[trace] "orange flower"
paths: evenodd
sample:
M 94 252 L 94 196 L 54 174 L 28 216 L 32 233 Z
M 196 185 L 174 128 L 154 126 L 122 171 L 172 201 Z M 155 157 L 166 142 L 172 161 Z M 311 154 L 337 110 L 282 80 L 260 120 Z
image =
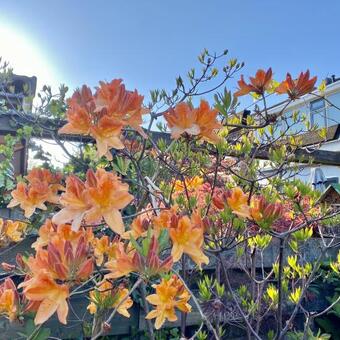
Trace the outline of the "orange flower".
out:
M 228 206 L 232 209 L 233 213 L 237 214 L 238 216 L 251 218 L 250 212 L 250 208 L 248 205 L 248 195 L 244 193 L 240 187 L 237 187 L 227 192 L 227 202 Z
M 26 298 L 31 301 L 39 301 L 40 303 L 34 320 L 36 325 L 41 324 L 48 320 L 57 311 L 58 318 L 61 323 L 65 324 L 67 323 L 66 319 L 68 314 L 68 304 L 66 299 L 69 297 L 69 287 L 65 284 L 57 284 L 44 270 L 40 270 L 37 274 L 28 280 L 21 283 L 18 287 L 23 288 L 23 292 Z
M 61 197 L 60 202 L 64 207 L 52 219 L 53 223 L 60 224 L 67 223 L 72 221 L 72 230 L 78 230 L 83 219 L 88 223 L 95 223 L 100 222 L 103 218 L 113 231 L 119 234 L 124 233 L 124 224 L 119 209 L 122 209 L 131 202 L 133 196 L 128 193 L 128 185 L 121 182 L 119 178 L 113 173 L 107 172 L 103 169 L 98 169 L 95 174 L 92 170 L 88 170 L 86 177 L 86 182 L 84 183 L 78 178 L 71 175 L 66 180 L 66 192 Z
M 4 247 L 8 245 L 9 243 L 14 242 L 20 242 L 26 230 L 27 226 L 27 224 L 19 221 L 5 220 L 4 220 L 0 218 L 0 247 Z
M 59 133 L 88 135 L 90 130 L 91 124 L 91 113 L 95 108 L 94 102 L 91 89 L 87 86 L 83 85 L 82 89 L 76 90 L 71 98 L 67 101 L 68 105 L 68 109 L 66 114 L 68 123 L 59 130 Z
M 263 196 L 252 196 L 249 204 L 248 205 L 249 196 L 243 192 L 241 188 L 237 187 L 233 189 L 226 192 L 225 191 L 217 195 L 213 198 L 213 202 L 217 208 L 222 209 L 225 207 L 225 202 L 232 209 L 233 213 L 240 217 L 247 218 L 254 221 L 262 223 L 262 226 L 271 225 L 276 219 L 282 215 L 282 205 L 278 203 L 268 203 Z
M 171 253 L 174 262 L 178 262 L 184 253 L 188 254 L 196 264 L 200 267 L 202 263 L 208 264 L 209 260 L 207 256 L 203 254 L 202 248 L 204 239 L 203 235 L 204 229 L 202 221 L 198 214 L 194 213 L 191 218 L 191 219 L 187 216 L 180 217 L 174 216 L 173 217 L 171 222 L 171 226 L 169 230 L 169 235 L 172 242 L 173 246 Z
M 40 227 L 38 232 L 39 236 L 37 240 L 32 244 L 32 248 L 37 250 L 41 247 L 47 246 L 50 241 L 56 236 L 66 241 L 71 241 L 72 246 L 76 246 L 79 240 L 82 236 L 89 241 L 93 239 L 93 235 L 91 227 L 86 229 L 81 228 L 77 231 L 73 231 L 70 224 L 63 224 L 57 225 L 53 223 L 50 219 L 47 219 L 44 224 Z
M 136 240 L 140 237 L 144 237 L 147 235 L 147 231 L 150 224 L 150 223 L 149 219 L 142 213 L 134 219 L 131 224 L 130 230 L 129 230 L 125 232 L 120 236 L 124 239 L 128 239 L 129 241 L 130 237 L 131 237 Z
M 101 82 L 94 97 L 89 88 L 84 85 L 81 90 L 77 90 L 68 101 L 68 105 L 67 118 L 68 122 L 64 127 L 59 130 L 59 133 L 88 135 L 96 140 L 97 148 L 99 157 L 105 156 L 109 159 L 112 159 L 110 148 L 123 149 L 124 145 L 120 139 L 122 128 L 129 125 L 145 136 L 141 127 L 142 121 L 142 115 L 148 111 L 142 107 L 143 97 L 138 94 L 136 90 L 133 92 L 126 90 L 120 79 L 116 79 L 109 83 Z
M 49 202 L 54 204 L 58 203 L 59 198 L 57 194 L 58 190 L 62 190 L 64 188 L 58 183 L 61 178 L 60 174 L 53 175 L 48 169 L 43 169 L 33 168 L 26 177 L 29 183 L 19 182 L 15 190 L 13 190 L 11 194 L 13 198 L 7 207 L 11 208 L 20 205 L 20 208 L 25 211 L 25 217 L 29 218 L 34 213 L 36 208 L 43 210 L 47 209 L 45 202 Z
M 272 77 L 272 70 L 270 67 L 267 71 L 260 69 L 257 71 L 255 77 L 250 77 L 250 83 L 247 84 L 244 80 L 244 76 L 242 75 L 240 80 L 238 81 L 239 89 L 234 95 L 237 96 L 241 96 L 246 95 L 252 92 L 261 95 L 265 93 L 265 91 L 269 89 L 271 85 Z
M 174 109 L 169 110 L 164 116 L 170 128 L 172 138 L 177 139 L 183 134 L 186 133 L 190 135 L 198 136 L 210 142 L 217 143 L 220 139 L 214 130 L 221 129 L 221 124 L 217 120 L 218 111 L 210 108 L 209 104 L 202 99 L 200 105 L 197 109 L 192 108 L 189 104 L 183 102 L 176 105 Z
M 301 72 L 297 80 L 293 80 L 290 74 L 287 72 L 286 79 L 274 90 L 279 94 L 288 94 L 288 95 L 292 101 L 304 95 L 313 91 L 314 90 L 317 77 L 310 78 L 309 69 L 305 73 Z
M 59 185 L 60 189 L 64 189 L 63 188 L 60 184 L 61 178 L 62 180 L 62 175 L 61 173 L 57 173 L 53 174 L 50 170 L 42 168 L 32 168 L 29 172 L 27 176 L 24 177 L 28 180 L 28 182 L 32 184 L 36 182 L 44 182 L 48 184 L 55 184 Z
M 110 242 L 110 241 L 109 237 L 105 235 L 100 238 L 93 238 L 92 243 L 91 241 L 94 251 L 94 255 L 96 259 L 96 263 L 99 267 L 104 261 L 104 257 L 106 254 L 109 260 L 115 257 L 115 256 L 117 252 L 117 242 Z
M 19 312 L 19 296 L 16 288 L 14 283 L 11 278 L 6 278 L 4 282 L 0 285 L 0 315 L 3 315 L 7 317 L 10 321 L 14 321 L 17 317 Z
M 118 234 L 122 234 L 124 231 L 124 225 L 121 214 L 119 210 L 124 208 L 132 201 L 133 196 L 128 193 L 129 188 L 127 184 L 121 183 L 120 179 L 115 174 L 107 172 L 102 169 L 98 169 L 95 174 L 91 169 L 87 173 L 87 177 L 86 184 L 91 207 L 86 213 L 86 222 L 91 223 L 99 221 L 103 218 L 112 230 Z
M 124 288 L 124 286 L 113 287 L 112 283 L 105 280 L 100 283 L 97 288 L 89 293 L 90 297 L 90 303 L 87 308 L 91 314 L 95 314 L 98 309 L 113 309 L 117 307 L 121 302 L 129 293 L 128 289 Z M 130 317 L 130 312 L 129 314 L 128 309 L 132 307 L 133 302 L 130 296 L 116 309 L 118 313 L 126 317 Z
M 175 181 L 174 190 L 176 192 L 184 192 L 186 187 L 189 193 L 190 192 L 197 190 L 203 183 L 203 178 L 198 176 L 195 176 L 191 178 L 185 178 L 184 184 L 181 180 L 177 180 Z
M 157 237 L 158 237 L 163 229 L 167 229 L 170 228 L 171 221 L 173 216 L 177 214 L 176 213 L 178 208 L 177 206 L 173 206 L 169 209 L 161 210 L 160 214 L 158 216 L 154 216 L 152 219 L 153 234 Z
M 117 245 L 117 251 L 111 260 L 104 265 L 109 269 L 110 273 L 104 277 L 108 279 L 116 278 L 127 275 L 132 272 L 137 272 L 150 277 L 164 273 L 169 272 L 173 264 L 172 257 L 170 256 L 163 260 L 159 259 L 159 245 L 155 236 L 152 235 L 146 256 L 142 256 L 139 252 L 134 249 L 127 252 L 124 248 L 124 244 L 118 240 Z
M 66 180 L 66 191 L 61 196 L 60 203 L 65 207 L 52 217 L 52 222 L 58 224 L 62 224 L 67 223 L 72 221 L 72 230 L 78 230 L 80 226 L 86 211 L 90 208 L 90 206 L 85 185 L 79 178 L 73 175 L 69 175 Z
M 281 216 L 283 212 L 283 208 L 281 204 L 279 203 L 268 203 L 265 199 L 265 198 L 261 196 L 259 197 L 254 197 L 251 202 L 251 204 L 250 213 L 253 220 L 257 222 L 264 222 L 268 225 L 271 225 L 275 220 Z
M 106 156 L 107 159 L 112 160 L 113 158 L 110 149 L 114 148 L 115 149 L 122 149 L 125 147 L 119 137 L 121 133 L 123 126 L 113 118 L 104 116 L 100 118 L 99 117 L 98 122 L 95 126 L 91 127 L 91 132 L 90 132 L 92 136 L 96 141 L 97 148 L 98 152 L 98 157 Z
M 128 252 L 125 251 L 123 243 L 117 240 L 116 243 L 116 252 L 113 258 L 105 264 L 105 267 L 111 272 L 104 277 L 107 279 L 113 279 L 125 276 L 132 272 L 137 272 L 139 267 L 138 258 L 134 249 Z
M 156 318 L 155 327 L 157 329 L 161 328 L 164 323 L 167 319 L 172 322 L 176 321 L 177 317 L 175 313 L 175 308 L 177 308 L 181 311 L 185 313 L 191 312 L 191 307 L 188 303 L 190 296 L 189 292 L 185 288 L 180 280 L 174 275 L 168 280 L 162 279 L 161 284 L 154 284 L 153 286 L 156 290 L 156 294 L 152 294 L 146 297 L 147 301 L 152 304 L 156 306 L 154 310 L 151 311 L 147 314 L 146 319 L 151 319 Z
M 113 117 L 124 126 L 130 126 L 142 134 L 145 135 L 141 127 L 142 123 L 142 115 L 148 112 L 148 110 L 142 107 L 144 96 L 139 95 L 137 91 L 127 91 L 121 79 L 114 79 L 110 83 L 100 82 L 100 86 L 97 90 L 95 97 L 96 97 L 95 101 L 97 106 L 97 111 L 105 110 L 107 114 Z
M 31 217 L 37 208 L 43 210 L 47 210 L 45 203 L 48 197 L 48 186 L 44 183 L 36 183 L 33 185 L 27 186 L 27 184 L 21 182 L 17 184 L 17 188 L 13 190 L 11 194 L 13 198 L 7 206 L 9 208 L 16 207 L 14 206 L 20 205 L 20 208 L 24 210 L 26 219 L 27 218 Z

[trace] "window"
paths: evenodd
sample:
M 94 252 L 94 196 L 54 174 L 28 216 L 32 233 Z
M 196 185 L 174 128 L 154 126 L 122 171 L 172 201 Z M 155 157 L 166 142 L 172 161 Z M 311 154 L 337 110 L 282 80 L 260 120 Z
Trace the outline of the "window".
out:
M 313 127 L 316 126 L 319 128 L 323 128 L 327 126 L 326 123 L 326 111 L 325 102 L 322 98 L 310 102 L 310 112 L 311 124 Z
M 340 107 L 340 93 L 336 93 L 329 95 L 327 98 L 331 103 L 335 105 L 336 106 L 333 106 L 328 103 L 327 106 L 327 125 L 330 126 L 340 123 L 340 112 L 338 108 L 336 107 Z

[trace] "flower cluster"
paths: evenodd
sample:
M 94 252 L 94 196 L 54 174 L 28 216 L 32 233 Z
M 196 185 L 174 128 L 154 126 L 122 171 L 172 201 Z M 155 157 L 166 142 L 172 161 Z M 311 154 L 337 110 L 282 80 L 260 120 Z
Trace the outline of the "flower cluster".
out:
M 27 269 L 27 279 L 18 286 L 23 289 L 23 293 L 27 300 L 34 302 L 38 304 L 35 320 L 36 324 L 44 323 L 56 311 L 60 322 L 66 324 L 66 320 L 68 312 L 68 307 L 67 298 L 69 297 L 70 289 L 75 285 L 88 279 L 93 271 L 93 258 L 91 254 L 90 244 L 91 234 L 82 229 L 77 232 L 73 232 L 70 225 L 64 225 L 56 228 L 50 222 L 42 227 L 44 229 L 50 228 L 50 233 L 42 231 L 39 238 L 35 244 L 36 252 L 35 256 L 30 256 L 25 262 Z
M 177 139 L 182 135 L 186 133 L 190 135 L 197 136 L 212 143 L 217 143 L 221 140 L 215 131 L 219 129 L 223 126 L 218 122 L 217 117 L 218 111 L 209 107 L 209 105 L 206 101 L 202 100 L 198 108 L 194 108 L 190 105 L 183 102 L 176 105 L 176 107 L 168 111 L 164 116 L 169 126 L 171 132 L 171 136 L 175 139 Z
M 108 281 L 104 280 L 97 285 L 99 286 L 89 293 L 90 303 L 87 308 L 91 314 L 95 314 L 100 310 L 117 308 L 117 312 L 122 315 L 126 317 L 130 317 L 128 309 L 132 307 L 133 303 L 132 299 L 128 296 L 129 292 L 128 289 L 121 285 L 114 287 L 112 283 Z
M 53 216 L 53 222 L 57 224 L 72 222 L 72 228 L 77 231 L 84 219 L 88 224 L 95 223 L 100 223 L 103 219 L 112 230 L 119 234 L 124 233 L 124 225 L 121 214 L 119 210 L 127 206 L 132 201 L 133 196 L 128 193 L 129 186 L 121 182 L 119 178 L 114 174 L 103 169 L 97 169 L 97 171 L 87 170 L 86 179 L 85 183 L 75 176 L 69 176 L 66 181 L 66 191 L 61 195 L 60 202 L 63 207 L 57 214 Z
M 169 256 L 162 261 L 159 257 L 159 251 L 160 251 L 158 242 L 155 236 L 152 236 L 146 254 L 135 248 L 125 249 L 123 242 L 117 241 L 116 251 L 111 260 L 106 263 L 106 267 L 111 272 L 105 276 L 108 279 L 113 279 L 128 275 L 132 272 L 136 272 L 144 275 L 150 277 L 161 274 L 168 273 L 171 269 L 173 264 L 173 260 L 171 256 Z
M 263 225 L 270 225 L 282 215 L 283 208 L 282 204 L 278 203 L 268 203 L 264 197 L 256 195 L 251 196 L 249 200 L 249 195 L 245 194 L 240 187 L 236 187 L 236 188 L 220 193 L 214 196 L 213 201 L 217 208 L 222 209 L 227 206 L 231 209 L 233 213 L 240 217 L 245 218 L 254 221 Z
M 113 159 L 110 150 L 111 148 L 120 149 L 124 148 L 121 138 L 123 128 L 129 126 L 133 128 L 144 135 L 144 133 L 141 127 L 142 121 L 142 115 L 149 111 L 142 107 L 143 96 L 139 95 L 137 91 L 127 91 L 121 79 L 114 79 L 109 83 L 101 81 L 94 95 L 90 88 L 84 85 L 81 89 L 77 90 L 68 101 L 67 124 L 59 130 L 59 133 L 68 134 L 78 134 L 91 136 L 96 142 L 99 157 L 105 156 L 109 159 Z
M 52 174 L 48 169 L 37 168 L 33 168 L 26 177 L 27 182 L 19 182 L 15 190 L 12 191 L 12 199 L 8 206 L 10 208 L 19 205 L 21 209 L 23 209 L 27 218 L 33 215 L 36 209 L 47 210 L 46 202 L 57 204 L 59 199 L 58 192 L 59 190 L 63 190 L 63 187 L 60 183 L 62 177 L 60 173 Z
M 155 309 L 149 312 L 145 319 L 151 319 L 156 318 L 155 324 L 155 328 L 158 329 L 162 326 L 167 319 L 172 322 L 176 321 L 177 317 L 175 313 L 175 308 L 177 308 L 181 311 L 187 313 L 191 311 L 191 307 L 188 303 L 190 296 L 189 292 L 186 289 L 183 284 L 177 276 L 173 275 L 170 279 L 162 279 L 161 283 L 153 285 L 157 293 L 147 296 L 147 301 L 153 305 L 155 305 Z
M 270 67 L 267 71 L 261 69 L 257 71 L 255 77 L 250 77 L 250 83 L 246 83 L 242 74 L 240 81 L 238 81 L 239 89 L 235 94 L 235 96 L 242 96 L 251 93 L 258 95 L 264 95 L 265 92 L 272 91 L 278 94 L 287 94 L 291 100 L 295 100 L 306 94 L 310 93 L 315 89 L 315 85 L 317 77 L 310 78 L 309 69 L 305 72 L 301 72 L 297 79 L 293 79 L 290 73 L 287 73 L 285 80 L 275 86 L 275 84 L 272 78 L 273 73 Z

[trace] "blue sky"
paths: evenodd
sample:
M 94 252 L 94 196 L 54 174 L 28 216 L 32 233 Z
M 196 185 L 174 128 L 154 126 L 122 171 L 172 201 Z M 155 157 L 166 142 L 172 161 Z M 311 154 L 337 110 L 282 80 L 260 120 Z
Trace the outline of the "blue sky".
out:
M 314 1 L 296 0 L 274 1 L 260 0 L 218 1 L 183 0 L 179 1 L 144 0 L 118 1 L 111 0 L 81 1 L 59 0 L 53 1 L 31 0 L 1 1 L 0 26 L 14 33 L 12 41 L 5 43 L 0 42 L 0 55 L 5 55 L 10 49 L 14 60 L 10 60 L 16 71 L 16 63 L 21 65 L 19 71 L 41 75 L 42 81 L 51 83 L 61 81 L 73 88 L 84 83 L 94 85 L 101 79 L 123 78 L 129 89 L 136 88 L 145 95 L 153 88 L 173 88 L 175 77 L 196 65 L 196 57 L 203 48 L 219 52 L 228 47 L 231 56 L 245 62 L 244 75 L 251 75 L 256 69 L 272 66 L 276 77 L 280 80 L 288 69 L 294 74 L 308 68 L 320 78 L 333 74 L 340 75 L 340 28 L 339 24 L 340 2 L 336 0 Z M 35 51 L 30 54 L 21 49 L 25 43 Z M 230 82 L 230 88 L 235 90 L 235 82 Z

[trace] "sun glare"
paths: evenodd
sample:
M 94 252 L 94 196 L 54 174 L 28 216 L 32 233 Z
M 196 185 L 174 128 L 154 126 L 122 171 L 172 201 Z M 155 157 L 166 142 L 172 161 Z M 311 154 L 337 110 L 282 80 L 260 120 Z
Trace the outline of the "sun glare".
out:
M 37 91 L 40 91 L 43 85 L 46 84 L 51 85 L 53 89 L 57 89 L 59 82 L 56 76 L 56 73 L 49 60 L 48 55 L 44 50 L 44 47 L 19 29 L 16 28 L 6 23 L 0 21 L 0 25 L 0 55 L 3 61 L 8 61 L 15 74 L 31 76 L 37 76 L 38 82 Z

